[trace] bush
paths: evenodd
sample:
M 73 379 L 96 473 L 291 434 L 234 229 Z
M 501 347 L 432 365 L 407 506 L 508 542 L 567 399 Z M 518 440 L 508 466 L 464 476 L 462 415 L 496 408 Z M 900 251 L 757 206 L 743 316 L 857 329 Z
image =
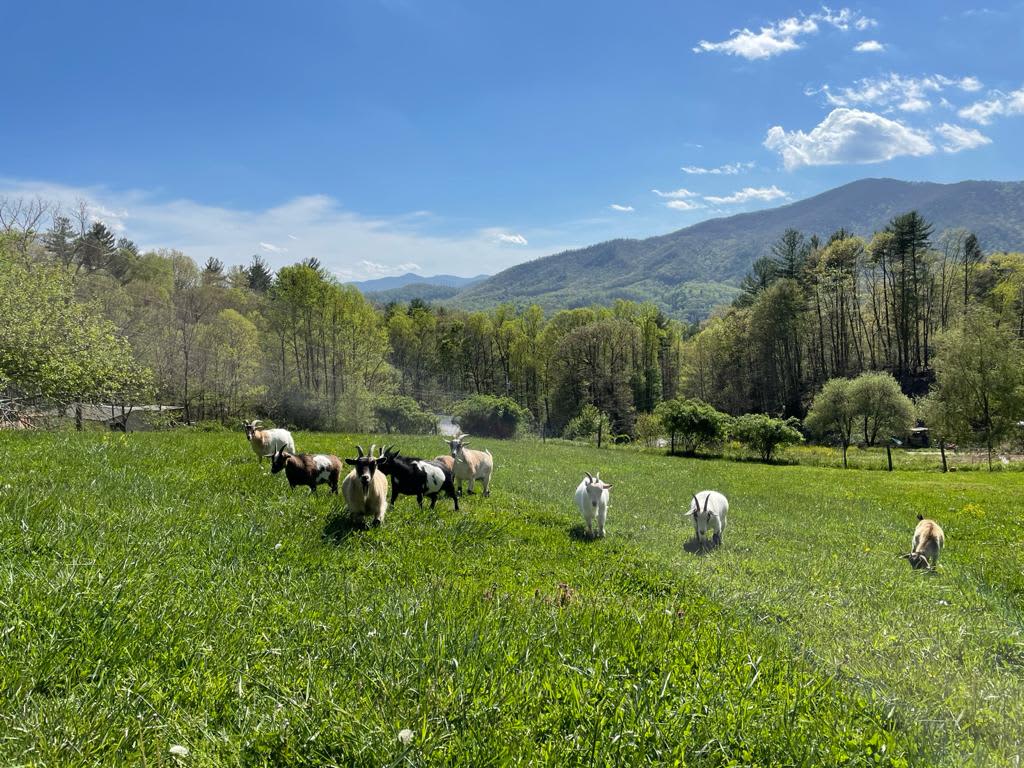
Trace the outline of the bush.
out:
M 716 443 L 724 439 L 730 420 L 729 416 L 718 411 L 710 405 L 698 399 L 678 398 L 661 403 L 654 411 L 671 437 L 670 452 L 675 453 L 677 439 L 682 442 L 685 453 L 692 454 L 705 445 Z
M 436 432 L 438 425 L 438 419 L 432 414 L 422 409 L 415 399 L 407 396 L 395 395 L 380 397 L 374 407 L 374 414 L 381 429 L 386 433 L 397 432 L 407 434 L 426 434 Z
M 570 440 L 590 440 L 595 439 L 600 431 L 602 436 L 609 436 L 611 429 L 611 421 L 609 416 L 591 404 L 586 404 L 576 417 L 570 420 L 563 432 L 563 437 Z
M 659 417 L 652 413 L 645 413 L 638 416 L 635 423 L 634 430 L 634 435 L 636 440 L 643 443 L 647 447 L 655 447 L 658 438 L 665 432 L 662 421 Z
M 514 437 L 518 430 L 530 422 L 530 413 L 511 398 L 486 395 L 476 395 L 456 403 L 453 409 L 453 420 L 465 433 L 484 437 L 507 438 Z
M 779 447 L 790 444 L 796 444 L 803 441 L 802 435 L 789 422 L 774 418 L 764 414 L 747 414 L 734 420 L 731 430 L 732 437 L 757 453 L 763 462 L 770 462 Z

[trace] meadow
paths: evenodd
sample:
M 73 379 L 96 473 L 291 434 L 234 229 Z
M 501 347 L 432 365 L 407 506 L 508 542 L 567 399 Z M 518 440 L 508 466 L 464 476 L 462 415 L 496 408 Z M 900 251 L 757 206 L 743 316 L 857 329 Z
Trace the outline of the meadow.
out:
M 0 433 L 0 765 L 488 765 L 509 764 L 746 766 L 1017 766 L 1024 751 L 1024 472 L 883 471 L 667 457 L 659 453 L 478 439 L 496 456 L 493 493 L 466 498 L 458 514 L 446 498 L 431 512 L 402 497 L 380 529 L 350 525 L 339 497 L 296 489 L 258 464 L 241 434 L 176 432 L 142 434 Z M 693 528 L 682 516 L 692 490 L 724 491 L 731 503 L 724 547 L 702 556 L 686 546 Z M 613 483 L 606 539 L 586 541 L 571 496 L 585 469 Z M 936 574 L 913 573 L 903 560 L 919 511 L 944 526 L 948 543 Z M 381 438 L 295 433 L 299 448 L 353 455 L 353 445 Z M 437 436 L 390 439 L 407 454 L 433 456 L 443 448 Z

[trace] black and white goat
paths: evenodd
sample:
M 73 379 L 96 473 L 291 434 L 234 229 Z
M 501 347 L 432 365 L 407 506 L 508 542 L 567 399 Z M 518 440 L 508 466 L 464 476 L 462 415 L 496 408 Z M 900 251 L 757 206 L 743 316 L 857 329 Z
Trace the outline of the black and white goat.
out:
M 291 489 L 299 485 L 309 486 L 311 494 L 315 494 L 317 486 L 325 483 L 329 485 L 332 493 L 337 495 L 341 468 L 341 463 L 337 456 L 324 454 L 292 454 L 282 447 L 271 455 L 271 474 L 278 474 L 283 468 Z
M 457 512 L 459 507 L 452 471 L 443 462 L 401 456 L 400 451 L 386 446 L 382 451 L 382 457 L 377 467 L 380 471 L 391 478 L 391 504 L 394 505 L 399 495 L 416 496 L 419 507 L 422 508 L 425 495 L 431 500 L 430 508 L 434 509 L 439 494 L 443 491 L 454 500 L 454 507 Z

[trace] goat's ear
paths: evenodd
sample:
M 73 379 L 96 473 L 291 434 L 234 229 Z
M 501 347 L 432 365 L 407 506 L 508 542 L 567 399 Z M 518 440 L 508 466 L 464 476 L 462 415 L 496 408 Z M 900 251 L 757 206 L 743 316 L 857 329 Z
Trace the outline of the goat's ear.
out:
M 922 514 L 919 513 L 917 516 L 917 520 L 920 521 L 924 519 Z
M 613 487 L 612 484 L 608 484 L 604 483 L 602 486 L 604 490 L 609 490 Z
M 354 466 L 358 463 L 356 459 L 347 458 L 343 460 L 346 465 Z

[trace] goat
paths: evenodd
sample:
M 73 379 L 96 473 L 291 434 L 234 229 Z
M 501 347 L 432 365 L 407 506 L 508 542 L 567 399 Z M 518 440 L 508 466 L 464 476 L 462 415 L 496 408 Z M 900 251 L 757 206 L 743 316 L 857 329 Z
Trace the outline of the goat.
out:
M 935 521 L 923 518 L 919 513 L 917 517 L 918 521 L 912 539 L 911 552 L 897 557 L 908 560 L 912 568 L 933 571 L 938 562 L 939 556 L 944 545 L 944 534 L 942 529 Z
M 695 529 L 695 538 L 700 545 L 701 549 L 705 549 L 707 544 L 707 533 L 709 526 L 713 532 L 712 541 L 712 546 L 720 546 L 723 541 L 723 535 L 726 525 L 726 518 L 728 510 L 728 500 L 724 495 L 716 491 L 706 490 L 693 495 L 693 501 L 686 515 L 693 518 Z
M 345 478 L 342 485 L 342 491 L 350 514 L 356 518 L 371 514 L 376 525 L 383 524 L 388 505 L 387 496 L 387 478 L 383 473 L 377 471 L 379 459 L 373 456 L 376 447 L 375 443 L 371 448 L 369 454 L 364 456 L 363 448 L 357 445 L 358 457 L 354 459 L 346 458 L 344 463 L 354 467 Z
M 283 468 L 291 489 L 298 485 L 307 485 L 311 490 L 311 495 L 315 494 L 317 486 L 325 483 L 329 484 L 332 493 L 337 495 L 341 466 L 340 460 L 335 455 L 315 454 L 291 454 L 281 447 L 271 457 L 271 474 L 278 474 Z
M 290 432 L 284 429 L 258 429 L 261 420 L 255 420 L 243 423 L 247 438 L 253 450 L 259 458 L 261 464 L 264 457 L 272 457 L 281 447 L 291 454 L 296 455 L 295 443 Z
M 464 448 L 469 442 L 466 434 L 460 433 L 451 440 L 444 441 L 449 447 L 451 456 L 454 460 L 454 476 L 459 494 L 461 495 L 464 481 L 468 482 L 468 493 L 473 494 L 476 481 L 480 480 L 484 486 L 483 495 L 487 498 L 490 494 L 490 485 L 493 468 L 493 458 L 489 450 L 482 451 Z
M 575 500 L 583 519 L 586 524 L 588 536 L 593 536 L 593 522 L 596 515 L 598 527 L 597 537 L 604 537 L 607 512 L 612 485 L 602 482 L 599 471 L 595 477 L 588 473 L 578 486 L 575 493 Z
M 459 504 L 451 470 L 445 465 L 437 461 L 427 461 L 415 458 L 401 456 L 400 451 L 389 447 L 384 447 L 378 469 L 391 478 L 391 504 L 394 505 L 400 494 L 416 496 L 418 505 L 422 509 L 424 495 L 431 500 L 430 509 L 434 509 L 439 493 L 443 491 L 454 500 L 454 508 L 458 512 Z
M 455 460 L 452 456 L 448 454 L 434 456 L 433 462 L 444 466 L 454 477 Z

